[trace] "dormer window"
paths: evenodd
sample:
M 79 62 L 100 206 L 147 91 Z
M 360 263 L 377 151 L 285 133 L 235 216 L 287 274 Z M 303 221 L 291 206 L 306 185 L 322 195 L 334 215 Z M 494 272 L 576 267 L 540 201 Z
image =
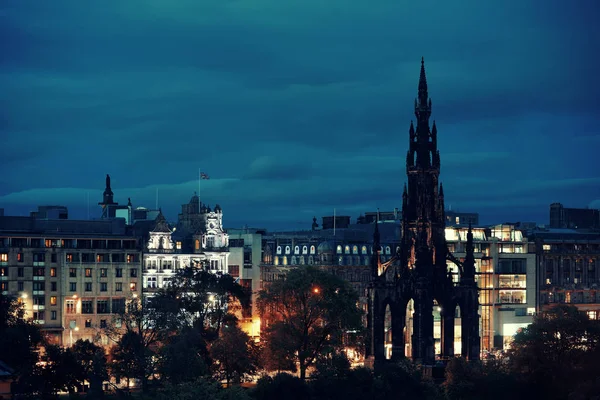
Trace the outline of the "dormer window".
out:
M 303 246 L 302 253 L 303 254 L 307 254 L 308 252 L 308 248 L 307 246 Z
M 351 246 L 347 245 L 345 247 L 345 254 L 350 254 L 350 247 Z
M 290 246 L 286 246 L 285 250 L 285 254 L 290 254 L 291 250 Z
M 362 254 L 365 255 L 367 254 L 367 246 L 362 246 Z
M 352 250 L 353 254 L 358 254 L 358 246 L 354 245 Z
M 340 245 L 338 245 L 337 248 L 337 254 L 342 254 L 343 250 L 342 246 Z
M 276 252 L 277 254 L 281 254 L 282 250 L 282 247 L 281 246 L 277 246 Z
M 316 249 L 314 245 L 312 245 L 310 249 L 310 254 L 315 254 L 316 250 Z
M 299 254 L 300 250 L 300 247 L 299 246 L 295 246 L 294 252 L 295 254 Z

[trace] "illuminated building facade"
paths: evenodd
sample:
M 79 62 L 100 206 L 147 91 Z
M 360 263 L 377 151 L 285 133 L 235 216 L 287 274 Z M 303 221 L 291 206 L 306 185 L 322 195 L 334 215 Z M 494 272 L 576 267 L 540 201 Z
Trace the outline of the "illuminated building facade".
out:
M 537 306 L 536 264 L 535 247 L 515 226 L 504 224 L 487 228 L 479 227 L 472 228 L 476 279 L 479 290 L 481 350 L 485 353 L 508 348 L 515 333 L 532 322 Z M 457 258 L 463 261 L 466 256 L 466 245 L 468 229 L 463 227 L 445 227 L 445 235 L 449 251 Z M 439 315 L 434 313 L 435 322 L 436 354 L 440 352 L 439 345 L 440 333 L 438 325 Z M 448 262 L 448 267 L 452 272 L 454 281 L 458 284 L 459 272 L 457 267 L 453 262 Z M 460 331 L 458 329 L 455 336 L 455 348 L 460 354 Z M 461 313 L 457 312 L 459 319 Z
M 148 295 L 163 287 L 174 275 L 178 269 L 188 267 L 205 268 L 214 273 L 227 273 L 229 261 L 229 235 L 224 231 L 222 223 L 223 214 L 220 206 L 215 206 L 214 210 L 207 206 L 200 203 L 198 196 L 194 195 L 188 204 L 184 204 L 182 213 L 177 227 L 171 227 L 160 210 L 149 232 L 144 235 L 145 248 L 143 264 L 143 285 L 144 293 Z M 145 220 L 137 225 L 146 224 Z
M 571 304 L 586 312 L 591 319 L 599 319 L 600 315 L 600 235 L 599 231 L 549 228 L 551 229 L 538 229 L 532 232 L 529 238 L 535 242 L 537 256 L 538 274 L 537 281 L 539 289 L 539 307 L 542 312 L 557 304 Z
M 92 221 L 58 220 L 39 220 L 29 217 L 0 217 L 0 289 L 3 294 L 17 297 L 24 305 L 27 317 L 40 326 L 51 342 L 67 346 L 79 339 L 99 340 L 103 344 L 108 344 L 106 337 L 101 333 L 101 329 L 112 319 L 114 314 L 124 309 L 126 299 L 141 294 L 141 268 L 142 252 L 137 239 L 127 232 L 124 219 Z

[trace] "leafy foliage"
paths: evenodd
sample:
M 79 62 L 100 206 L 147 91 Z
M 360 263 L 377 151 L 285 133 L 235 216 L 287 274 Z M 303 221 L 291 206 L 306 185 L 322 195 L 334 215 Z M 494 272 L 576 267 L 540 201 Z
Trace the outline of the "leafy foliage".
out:
M 264 338 L 267 344 L 267 350 L 273 355 L 270 360 L 277 360 L 278 367 L 282 369 L 295 361 L 299 363 L 301 379 L 305 379 L 307 370 L 324 351 L 343 346 L 344 333 L 361 328 L 361 311 L 357 306 L 358 296 L 346 281 L 312 267 L 293 269 L 288 273 L 285 280 L 277 281 L 261 292 L 259 296 L 258 304 L 263 322 L 266 326 Z
M 215 361 L 214 368 L 217 378 L 221 380 L 225 378 L 228 388 L 231 381 L 239 382 L 245 375 L 255 373 L 258 365 L 258 353 L 257 348 L 254 343 L 246 333 L 240 329 L 235 320 L 229 323 L 224 325 L 217 340 L 213 342 L 210 348 L 210 354 Z
M 516 374 L 522 375 L 528 387 L 533 388 L 537 394 L 547 399 L 559 399 L 566 398 L 570 395 L 576 397 L 580 388 L 594 387 L 600 376 L 597 367 L 597 361 L 600 356 L 600 321 L 590 320 L 584 312 L 579 311 L 576 307 L 567 305 L 559 305 L 535 317 L 534 322 L 516 335 L 509 356 L 511 371 Z

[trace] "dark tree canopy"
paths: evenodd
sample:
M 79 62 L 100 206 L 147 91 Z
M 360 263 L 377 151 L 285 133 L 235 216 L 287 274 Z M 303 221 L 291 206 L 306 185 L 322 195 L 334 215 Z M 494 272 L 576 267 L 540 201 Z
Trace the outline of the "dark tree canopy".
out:
M 306 371 L 322 353 L 343 345 L 343 338 L 347 332 L 361 329 L 361 311 L 358 307 L 358 296 L 348 283 L 331 274 L 312 267 L 292 269 L 287 275 L 285 280 L 276 281 L 260 293 L 258 303 L 264 328 L 267 351 L 272 354 L 271 360 L 278 360 L 279 367 L 289 365 L 291 361 L 299 363 L 301 379 L 305 379 Z

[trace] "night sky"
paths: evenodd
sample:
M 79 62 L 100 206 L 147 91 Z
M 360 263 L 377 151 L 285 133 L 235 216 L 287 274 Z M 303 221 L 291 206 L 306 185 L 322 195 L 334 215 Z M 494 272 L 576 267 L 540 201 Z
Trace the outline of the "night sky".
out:
M 26 215 L 40 204 L 68 205 L 71 218 L 86 218 L 90 196 L 90 216 L 97 219 L 106 173 L 110 174 L 116 202 L 155 208 L 157 187 L 160 206 L 171 221 L 198 188 L 199 168 L 212 178 L 202 182 L 201 199 L 210 205 L 221 204 L 227 227 L 310 228 L 313 216 L 336 214 L 356 217 L 362 212 L 400 208 L 409 128 L 416 96 L 421 56 L 425 58 L 433 116 L 437 123 L 446 203 L 453 210 L 480 213 L 482 224 L 529 220 L 547 224 L 549 203 L 559 201 L 570 207 L 600 207 L 600 182 L 598 154 L 600 147 L 600 44 L 600 6 L 596 0 L 483 1 L 321 0 L 211 0 L 4 1 L 0 6 L 0 130 L 2 140 L 0 204 L 8 215 Z

